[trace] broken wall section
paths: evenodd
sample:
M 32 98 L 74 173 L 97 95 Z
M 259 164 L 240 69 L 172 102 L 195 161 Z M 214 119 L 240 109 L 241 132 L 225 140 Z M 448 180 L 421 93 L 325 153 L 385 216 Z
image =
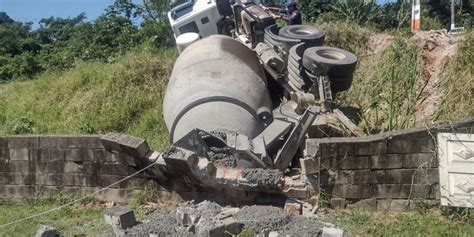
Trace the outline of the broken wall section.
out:
M 18 200 L 26 198 L 32 198 L 43 193 L 81 193 L 88 194 L 114 183 L 134 173 L 143 168 L 143 164 L 137 164 L 137 160 L 124 153 L 107 151 L 103 146 L 99 136 L 52 136 L 33 135 L 29 136 L 0 136 L 0 200 Z M 132 193 L 146 185 L 150 185 L 167 199 L 173 195 L 155 182 L 161 175 L 151 172 L 143 172 L 136 176 L 112 187 L 99 194 L 98 198 L 103 200 L 123 202 L 130 198 Z
M 304 167 L 308 170 L 320 170 L 320 178 L 321 198 L 325 199 L 332 208 L 340 208 L 355 206 L 371 211 L 405 211 L 411 206 L 421 203 L 428 204 L 438 204 L 440 199 L 439 188 L 439 163 L 437 153 L 437 132 L 474 133 L 474 117 L 453 123 L 427 127 L 410 129 L 379 134 L 361 138 L 341 138 L 311 139 L 307 140 L 307 159 L 313 161 L 301 163 L 320 167 Z

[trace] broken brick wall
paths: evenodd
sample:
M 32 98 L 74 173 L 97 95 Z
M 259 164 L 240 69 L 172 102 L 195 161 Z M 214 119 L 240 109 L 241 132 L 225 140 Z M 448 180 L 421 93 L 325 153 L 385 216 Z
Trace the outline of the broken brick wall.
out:
M 436 142 L 437 132 L 474 133 L 474 119 L 472 118 L 453 123 L 421 128 L 417 128 L 385 133 L 359 138 L 341 138 L 311 139 L 307 140 L 307 152 L 306 156 L 315 158 L 313 164 L 319 165 L 320 186 L 322 195 L 333 208 L 340 208 L 350 206 L 357 206 L 370 211 L 403 211 L 414 205 L 421 203 L 435 204 L 439 202 L 439 178 L 437 148 Z
M 0 200 L 17 200 L 27 198 L 32 198 L 43 193 L 56 193 L 63 192 L 90 193 L 116 182 L 141 169 L 142 165 L 136 163 L 134 159 L 125 154 L 111 152 L 103 148 L 99 136 L 52 136 L 33 135 L 29 136 L 0 136 Z M 99 199 L 110 201 L 124 201 L 130 198 L 132 193 L 146 185 L 152 185 L 157 190 L 163 189 L 154 182 L 158 177 L 151 172 L 144 172 L 135 177 L 114 186 L 97 195 Z M 162 195 L 170 195 L 169 191 L 163 190 Z

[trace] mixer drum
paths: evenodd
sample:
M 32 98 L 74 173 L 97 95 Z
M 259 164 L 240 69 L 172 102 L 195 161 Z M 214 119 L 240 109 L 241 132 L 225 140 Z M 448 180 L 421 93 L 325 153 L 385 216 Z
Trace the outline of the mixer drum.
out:
M 239 42 L 227 36 L 213 35 L 194 43 L 185 49 L 175 63 L 171 77 L 166 90 L 164 101 L 163 114 L 170 136 L 170 141 L 175 142 L 195 128 L 210 131 L 222 129 L 234 131 L 252 138 L 259 134 L 272 119 L 271 110 L 272 106 L 268 90 L 264 72 L 255 53 Z

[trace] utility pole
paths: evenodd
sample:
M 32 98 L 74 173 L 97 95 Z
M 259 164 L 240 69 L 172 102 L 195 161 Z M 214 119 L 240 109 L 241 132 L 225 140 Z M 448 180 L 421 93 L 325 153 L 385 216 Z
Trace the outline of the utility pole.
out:
M 421 13 L 421 5 L 420 0 L 412 0 L 412 15 L 411 28 L 413 32 L 419 31 L 421 27 L 421 21 L 420 23 Z

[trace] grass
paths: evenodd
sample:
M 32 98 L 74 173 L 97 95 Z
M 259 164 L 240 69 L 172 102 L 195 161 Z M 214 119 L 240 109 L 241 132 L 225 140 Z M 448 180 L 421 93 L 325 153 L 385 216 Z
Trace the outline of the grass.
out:
M 74 68 L 64 72 L 53 72 L 45 73 L 35 80 L 11 82 L 0 86 L 0 135 L 5 134 L 43 133 L 50 134 L 81 134 L 114 132 L 121 132 L 145 138 L 154 148 L 161 149 L 167 146 L 168 142 L 167 131 L 162 116 L 162 103 L 164 92 L 176 54 L 174 48 L 154 54 L 141 52 L 132 52 L 121 58 L 118 62 L 111 64 L 97 63 L 80 63 Z
M 447 68 L 442 76 L 442 79 L 439 86 L 445 96 L 443 98 L 442 103 L 436 114 L 436 119 L 441 120 L 452 120 L 465 117 L 472 116 L 474 115 L 474 40 L 474 31 L 471 31 L 466 34 L 464 41 L 462 42 L 454 59 L 450 61 Z
M 412 127 L 416 124 L 415 116 L 416 108 L 424 99 L 422 95 L 427 82 L 422 77 L 421 49 L 413 42 L 406 38 L 400 37 L 396 37 L 382 54 L 380 58 L 371 58 L 372 62 L 364 59 L 359 62 L 359 66 L 355 74 L 352 87 L 346 92 L 342 93 L 339 97 L 339 99 L 343 105 L 356 107 L 361 110 L 359 115 L 361 122 L 359 126 L 365 130 L 367 134 L 377 133 L 383 131 L 390 131 Z
M 323 219 L 349 231 L 350 233 L 361 236 L 467 236 L 474 236 L 474 217 L 472 214 L 465 218 L 451 219 L 439 209 L 435 208 L 421 212 L 417 211 L 413 211 L 404 213 L 371 213 L 355 209 L 349 210 L 340 210 L 335 212 L 331 212 L 322 216 Z
M 39 224 L 43 224 L 52 226 L 58 229 L 63 236 L 71 236 L 85 234 L 89 236 L 104 233 L 111 232 L 111 227 L 105 223 L 103 216 L 103 209 L 96 200 L 86 200 L 79 203 L 42 216 L 28 220 L 0 229 L 0 236 L 32 236 L 35 234 Z M 9 222 L 59 206 L 75 198 L 73 195 L 57 195 L 53 198 L 44 198 L 26 201 L 19 203 L 4 203 L 0 202 L 0 224 L 4 224 Z

